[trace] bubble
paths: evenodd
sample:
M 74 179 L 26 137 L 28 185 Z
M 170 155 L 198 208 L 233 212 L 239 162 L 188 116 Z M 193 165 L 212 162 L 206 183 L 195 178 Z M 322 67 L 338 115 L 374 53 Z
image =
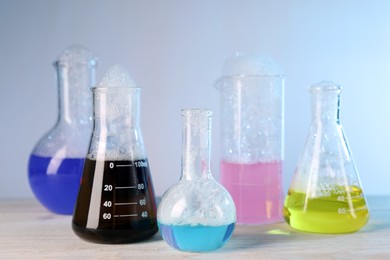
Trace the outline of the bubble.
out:
M 145 159 L 146 155 L 140 125 L 140 95 L 141 89 L 131 77 L 125 67 L 121 65 L 114 65 L 109 69 L 100 82 L 93 90 L 94 94 L 94 110 L 95 120 L 104 122 L 104 140 L 100 140 L 100 133 L 92 135 L 91 147 L 88 156 L 90 158 L 105 158 L 105 160 Z M 102 129 L 97 129 L 94 131 L 102 131 Z
M 215 82 L 215 86 L 221 93 L 221 98 L 222 135 L 225 159 L 233 162 L 244 163 L 256 161 L 275 161 L 280 157 L 282 128 L 282 114 L 283 108 L 282 103 L 283 91 L 282 82 L 283 74 L 281 68 L 273 59 L 268 56 L 260 54 L 248 54 L 236 53 L 225 61 L 222 72 L 224 74 Z
M 136 87 L 137 85 L 136 83 L 129 74 L 125 67 L 121 65 L 117 64 L 110 68 L 101 81 L 97 87 Z
M 158 214 L 158 218 L 161 223 L 172 225 L 190 225 L 195 226 L 199 225 L 210 226 L 217 226 L 230 224 L 236 221 L 235 216 L 235 208 L 225 206 L 228 202 L 225 191 L 220 184 L 211 179 L 198 179 L 190 181 L 186 180 L 181 180 L 169 189 L 166 192 L 163 196 L 164 198 L 160 203 Z
M 225 62 L 223 68 L 223 76 L 253 75 L 260 75 L 275 76 L 283 74 L 281 69 L 277 63 L 270 57 L 265 55 L 259 54 L 247 54 L 238 53 L 228 58 Z
M 87 151 L 92 124 L 92 97 L 90 87 L 94 85 L 95 79 L 95 69 L 98 59 L 96 55 L 83 46 L 75 44 L 70 46 L 61 52 L 53 64 L 57 73 L 59 93 L 62 103 L 59 105 L 65 107 L 58 112 L 64 114 L 58 116 L 61 120 L 44 136 L 40 140 L 34 149 L 33 154 L 46 157 L 59 157 L 80 158 L 84 157 Z
M 98 59 L 96 55 L 83 46 L 81 45 L 75 44 L 70 46 L 64 50 L 62 52 L 59 56 L 57 61 L 60 65 L 71 66 L 77 64 L 87 64 L 96 65 Z

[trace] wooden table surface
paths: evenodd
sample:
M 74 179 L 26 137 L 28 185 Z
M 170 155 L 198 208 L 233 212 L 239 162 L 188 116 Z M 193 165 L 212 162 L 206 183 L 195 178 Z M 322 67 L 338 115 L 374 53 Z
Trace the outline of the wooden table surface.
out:
M 0 259 L 143 259 L 267 259 L 350 259 L 390 259 L 390 196 L 376 196 L 367 198 L 370 211 L 370 220 L 366 226 L 357 233 L 337 235 L 324 235 L 299 232 L 292 229 L 285 223 L 257 226 L 237 226 L 230 241 L 222 248 L 210 253 L 190 253 L 178 251 L 171 248 L 164 242 L 159 234 L 147 241 L 133 244 L 111 245 L 96 244 L 83 241 L 74 234 L 71 228 L 71 216 L 57 215 L 49 212 L 33 199 L 0 199 Z

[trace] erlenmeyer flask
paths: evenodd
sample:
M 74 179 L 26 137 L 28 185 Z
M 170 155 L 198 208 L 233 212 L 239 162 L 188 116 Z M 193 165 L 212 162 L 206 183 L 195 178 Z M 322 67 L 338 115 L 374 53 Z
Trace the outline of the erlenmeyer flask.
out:
M 92 97 L 89 88 L 95 84 L 95 69 L 97 61 L 96 57 L 84 47 L 77 45 L 73 45 L 62 52 L 59 58 L 54 64 L 57 76 L 59 108 L 57 121 L 54 127 L 39 140 L 32 152 L 29 159 L 28 170 L 28 176 L 30 185 L 33 192 L 36 197 L 45 207 L 53 212 L 63 214 L 72 214 L 73 212 L 79 188 L 85 157 L 88 147 L 88 142 L 92 127 Z
M 200 109 L 182 110 L 183 122 L 182 173 L 180 181 L 165 192 L 159 205 L 157 218 L 160 231 L 164 240 L 171 246 L 176 249 L 184 251 L 193 251 L 198 252 L 215 250 L 223 246 L 230 238 L 235 227 L 236 217 L 235 206 L 230 194 L 226 191 L 224 187 L 214 180 L 211 174 L 210 167 L 211 127 L 211 111 Z
M 150 237 L 158 231 L 156 216 L 156 207 L 154 191 L 150 171 L 149 164 L 144 146 L 140 122 L 140 89 L 130 77 L 124 68 L 118 65 L 111 68 L 100 84 L 93 88 L 94 124 L 89 148 L 83 172 L 82 180 L 73 218 L 72 226 L 75 233 L 82 238 L 89 241 L 101 243 L 123 243 L 139 241 Z
M 339 119 L 339 108 L 341 87 L 331 82 L 323 81 L 310 87 L 312 107 L 312 122 L 303 153 L 298 163 L 284 206 L 284 218 L 293 228 L 304 231 L 320 233 L 344 233 L 357 231 L 367 223 L 369 214 L 359 177 Z

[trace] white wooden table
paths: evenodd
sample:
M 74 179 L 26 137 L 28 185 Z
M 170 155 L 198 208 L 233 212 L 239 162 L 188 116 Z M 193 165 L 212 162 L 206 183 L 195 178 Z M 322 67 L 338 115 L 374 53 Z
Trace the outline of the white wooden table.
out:
M 160 235 L 156 235 L 148 241 L 133 244 L 111 245 L 96 244 L 83 241 L 74 234 L 71 228 L 71 216 L 57 215 L 49 212 L 33 199 L 20 199 L 0 200 L 0 259 L 157 259 L 295 259 L 350 259 L 390 259 L 390 196 L 379 196 L 375 197 L 367 197 L 371 215 L 369 223 L 361 230 L 355 233 L 339 235 L 323 235 L 298 232 L 290 228 L 286 223 L 258 226 L 237 226 L 230 241 L 222 248 L 212 253 L 190 253 L 178 251 L 171 248 L 163 241 Z

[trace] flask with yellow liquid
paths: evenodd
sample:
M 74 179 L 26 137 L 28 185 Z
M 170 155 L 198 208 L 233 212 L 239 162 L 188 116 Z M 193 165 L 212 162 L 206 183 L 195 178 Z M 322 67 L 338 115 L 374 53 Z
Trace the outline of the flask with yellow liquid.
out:
M 302 231 L 320 233 L 347 233 L 357 231 L 365 225 L 369 218 L 369 213 L 365 198 L 356 168 L 339 119 L 339 111 L 341 87 L 329 81 L 323 81 L 310 87 L 312 107 L 312 122 L 303 153 L 299 161 L 290 187 L 284 203 L 284 218 L 291 227 Z

